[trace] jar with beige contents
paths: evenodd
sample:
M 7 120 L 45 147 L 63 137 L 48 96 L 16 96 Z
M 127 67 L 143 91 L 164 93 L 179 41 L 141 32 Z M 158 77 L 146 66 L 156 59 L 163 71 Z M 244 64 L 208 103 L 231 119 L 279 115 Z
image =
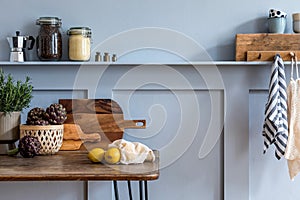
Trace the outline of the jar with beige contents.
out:
M 68 41 L 69 47 L 69 60 L 74 61 L 87 61 L 90 59 L 91 49 L 91 29 L 87 27 L 73 27 L 69 29 L 67 33 L 69 36 L 69 43 Z

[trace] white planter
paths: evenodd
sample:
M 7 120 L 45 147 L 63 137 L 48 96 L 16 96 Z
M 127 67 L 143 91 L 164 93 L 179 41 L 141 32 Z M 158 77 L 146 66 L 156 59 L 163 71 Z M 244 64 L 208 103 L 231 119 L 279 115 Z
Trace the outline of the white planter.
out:
M 0 112 L 0 144 L 10 144 L 16 142 L 19 138 L 19 126 L 21 122 L 21 112 L 15 112 L 7 113 L 6 115 L 2 112 Z

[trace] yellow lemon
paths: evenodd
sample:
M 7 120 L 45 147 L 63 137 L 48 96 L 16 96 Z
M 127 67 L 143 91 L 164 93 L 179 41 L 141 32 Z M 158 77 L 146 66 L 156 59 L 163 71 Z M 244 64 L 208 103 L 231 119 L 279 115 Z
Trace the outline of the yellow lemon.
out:
M 100 148 L 96 148 L 92 149 L 90 152 L 89 150 L 88 157 L 92 162 L 97 163 L 101 162 L 103 160 L 105 152 L 104 149 Z
M 110 164 L 115 164 L 119 162 L 121 157 L 121 154 L 119 149 L 115 147 L 111 147 L 113 148 L 109 148 L 105 153 L 105 161 Z

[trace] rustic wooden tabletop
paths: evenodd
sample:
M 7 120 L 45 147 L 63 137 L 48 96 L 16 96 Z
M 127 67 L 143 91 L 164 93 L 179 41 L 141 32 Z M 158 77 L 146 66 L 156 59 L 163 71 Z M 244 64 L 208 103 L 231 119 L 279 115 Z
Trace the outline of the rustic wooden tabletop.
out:
M 15 156 L 13 157 L 5 155 L 0 155 L 0 181 L 35 181 L 50 180 L 57 181 L 61 180 L 65 181 L 68 180 L 72 181 L 89 180 L 144 180 L 156 180 L 159 176 L 159 159 L 158 152 L 154 152 L 157 156 L 155 162 L 144 162 L 143 164 L 125 165 L 117 164 L 119 165 L 113 165 L 93 163 L 87 158 L 87 152 L 83 151 L 69 151 L 61 152 L 61 151 L 54 155 L 38 156 L 31 158 L 23 158 L 19 156 Z

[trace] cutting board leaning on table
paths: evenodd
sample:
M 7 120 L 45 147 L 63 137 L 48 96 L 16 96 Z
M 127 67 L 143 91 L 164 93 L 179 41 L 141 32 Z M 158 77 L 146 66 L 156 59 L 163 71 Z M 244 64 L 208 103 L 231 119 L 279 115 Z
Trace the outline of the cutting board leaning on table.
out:
M 65 107 L 67 112 L 67 119 L 64 124 L 64 134 L 62 146 L 60 150 L 82 150 L 86 149 L 88 150 L 96 147 L 107 148 L 107 145 L 114 141 L 123 137 L 124 131 L 125 128 L 144 129 L 146 126 L 146 120 L 124 120 L 124 118 L 122 110 L 118 103 L 110 99 L 60 99 L 59 103 Z

